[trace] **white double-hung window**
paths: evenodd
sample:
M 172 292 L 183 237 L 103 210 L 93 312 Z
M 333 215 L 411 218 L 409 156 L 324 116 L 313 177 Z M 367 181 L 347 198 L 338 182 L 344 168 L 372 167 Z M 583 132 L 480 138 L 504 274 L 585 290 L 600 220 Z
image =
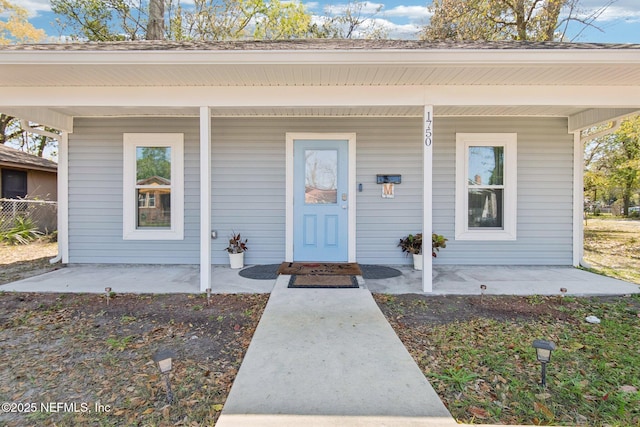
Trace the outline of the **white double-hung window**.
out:
M 457 133 L 456 138 L 456 179 L 455 236 L 456 240 L 515 240 L 517 225 L 517 133 Z
M 124 155 L 123 176 L 123 239 L 128 240 L 181 240 L 184 236 L 184 193 L 183 134 L 171 133 L 125 133 L 123 140 Z

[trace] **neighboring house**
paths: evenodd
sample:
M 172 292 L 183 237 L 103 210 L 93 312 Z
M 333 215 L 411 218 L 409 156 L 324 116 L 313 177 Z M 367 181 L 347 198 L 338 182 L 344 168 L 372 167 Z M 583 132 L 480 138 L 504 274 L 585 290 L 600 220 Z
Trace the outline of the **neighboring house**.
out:
M 226 264 L 226 237 L 233 229 L 249 239 L 248 264 L 288 261 L 355 261 L 365 264 L 408 264 L 396 244 L 407 233 L 435 231 L 449 239 L 435 262 L 450 264 L 515 265 L 578 265 L 582 256 L 582 130 L 627 116 L 640 110 L 640 46 L 539 43 L 430 43 L 413 41 L 317 40 L 307 41 L 202 43 L 146 42 L 68 44 L 0 47 L 0 111 L 63 131 L 59 149 L 59 246 L 64 263 L 135 263 L 200 264 L 202 290 L 212 285 L 211 264 Z M 425 257 L 424 290 L 431 290 L 432 257 Z M 400 175 L 396 184 L 377 184 L 377 175 Z M 221 238 L 211 239 L 213 229 Z
M 57 200 L 57 164 L 52 161 L 0 144 L 0 198 L 7 199 L 36 199 L 53 201 Z

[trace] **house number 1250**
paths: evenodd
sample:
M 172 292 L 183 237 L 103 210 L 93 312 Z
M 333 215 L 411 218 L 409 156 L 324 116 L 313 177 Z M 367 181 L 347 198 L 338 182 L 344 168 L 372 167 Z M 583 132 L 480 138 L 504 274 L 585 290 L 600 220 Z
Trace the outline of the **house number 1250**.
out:
M 425 146 L 431 146 L 432 142 L 432 124 L 431 111 L 427 111 L 425 115 L 424 132 L 424 140 Z

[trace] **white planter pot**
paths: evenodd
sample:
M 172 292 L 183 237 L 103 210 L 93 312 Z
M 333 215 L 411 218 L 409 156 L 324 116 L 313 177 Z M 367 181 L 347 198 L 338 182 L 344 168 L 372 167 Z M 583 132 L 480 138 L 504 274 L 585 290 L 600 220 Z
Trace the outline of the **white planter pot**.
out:
M 423 255 L 421 254 L 413 254 L 414 269 L 419 271 L 423 270 Z
M 230 264 L 230 268 L 233 269 L 238 269 L 243 268 L 244 264 L 244 253 L 239 253 L 235 254 L 229 253 Z

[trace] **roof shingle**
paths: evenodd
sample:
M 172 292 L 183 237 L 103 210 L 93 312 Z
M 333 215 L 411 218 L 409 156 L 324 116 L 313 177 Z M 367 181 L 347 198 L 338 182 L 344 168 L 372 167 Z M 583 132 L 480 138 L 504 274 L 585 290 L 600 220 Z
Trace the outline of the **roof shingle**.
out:
M 55 172 L 57 171 L 57 163 L 50 160 L 46 159 L 0 144 L 0 165 L 16 167 L 26 169 L 34 169 Z
M 236 51 L 317 50 L 321 51 L 340 50 L 502 50 L 542 50 L 613 49 L 640 49 L 640 44 L 569 43 L 549 42 L 501 41 L 449 41 L 433 42 L 414 40 L 379 40 L 347 39 L 303 39 L 301 40 L 254 40 L 232 41 L 145 41 L 101 42 L 82 42 L 47 44 L 0 45 L 0 51 L 101 51 L 105 52 L 114 51 Z

